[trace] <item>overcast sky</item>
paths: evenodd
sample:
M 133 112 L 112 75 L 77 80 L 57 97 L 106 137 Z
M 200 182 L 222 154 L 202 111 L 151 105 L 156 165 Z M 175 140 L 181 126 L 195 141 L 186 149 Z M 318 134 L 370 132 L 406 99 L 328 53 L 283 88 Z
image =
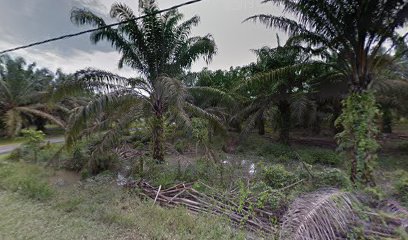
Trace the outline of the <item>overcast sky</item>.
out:
M 265 45 L 276 46 L 276 31 L 272 29 L 267 29 L 262 25 L 250 22 L 242 23 L 244 19 L 254 14 L 265 13 L 281 14 L 281 9 L 269 4 L 260 4 L 261 0 L 203 0 L 205 1 L 179 9 L 187 18 L 196 14 L 201 17 L 201 24 L 193 31 L 193 35 L 204 35 L 208 33 L 212 34 L 216 41 L 218 48 L 218 53 L 212 62 L 207 66 L 211 69 L 226 69 L 230 67 L 247 64 L 255 59 L 251 49 L 259 48 Z M 37 41 L 64 34 L 76 32 L 87 28 L 75 26 L 70 20 L 70 12 L 73 7 L 88 8 L 101 14 L 108 14 L 111 4 L 116 0 L 0 0 L 0 50 Z M 71 73 L 83 68 L 90 67 L 112 71 L 127 76 L 134 74 L 131 69 L 118 70 L 117 65 L 119 55 L 107 44 L 94 45 L 90 43 L 88 35 L 78 37 L 47 44 L 24 50 L 17 51 L 13 55 L 21 56 L 30 61 L 35 61 L 40 66 L 48 67 L 53 70 L 60 68 L 64 71 Z M 165 8 L 187 1 L 185 0 L 159 0 L 159 8 Z M 138 0 L 118 0 L 127 4 L 137 12 L 138 6 Z M 206 66 L 204 62 L 200 61 L 193 65 L 192 70 L 196 71 Z

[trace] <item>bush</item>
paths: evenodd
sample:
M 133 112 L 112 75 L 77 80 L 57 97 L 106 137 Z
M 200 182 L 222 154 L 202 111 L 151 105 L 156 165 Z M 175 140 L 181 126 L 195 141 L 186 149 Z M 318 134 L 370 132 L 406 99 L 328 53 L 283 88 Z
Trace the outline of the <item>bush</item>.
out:
M 364 193 L 368 196 L 370 201 L 378 202 L 383 200 L 385 196 L 383 191 L 378 187 L 367 187 L 364 189 Z
M 275 189 L 281 188 L 286 186 L 294 182 L 298 179 L 296 175 L 292 173 L 287 171 L 284 166 L 280 164 L 276 164 L 276 165 L 267 166 L 262 168 L 261 178 L 267 185 Z
M 398 150 L 404 153 L 408 153 L 408 142 L 401 142 L 403 143 L 399 143 L 397 147 Z
M 314 186 L 318 188 L 326 187 L 347 188 L 351 187 L 352 186 L 351 182 L 348 177 L 344 172 L 339 169 L 334 168 L 332 169 L 326 169 L 320 172 L 314 172 Z
M 309 149 L 304 149 L 299 151 L 299 155 L 301 156 L 302 160 L 310 164 L 319 164 L 333 166 L 338 166 L 342 164 L 343 160 L 343 159 L 339 154 L 334 151 L 327 149 L 315 148 Z
M 174 146 L 176 151 L 181 154 L 183 154 L 187 151 L 185 150 L 188 149 L 188 143 L 184 140 L 178 140 L 175 144 Z
M 280 144 L 269 144 L 263 146 L 259 149 L 258 150 L 258 154 L 262 156 L 272 156 L 276 158 L 285 158 L 285 157 L 293 159 L 297 157 L 296 156 L 292 149 L 288 146 Z
M 71 159 L 65 164 L 65 168 L 67 168 L 67 169 L 79 172 L 80 171 L 84 168 L 89 158 L 89 156 L 86 151 L 86 150 L 82 144 L 75 144 L 72 149 L 70 155 L 72 155 Z
M 398 197 L 401 201 L 404 206 L 408 207 L 408 172 L 402 170 L 397 172 L 396 176 L 398 176 L 397 180 L 395 184 L 395 187 L 397 191 L 397 195 Z

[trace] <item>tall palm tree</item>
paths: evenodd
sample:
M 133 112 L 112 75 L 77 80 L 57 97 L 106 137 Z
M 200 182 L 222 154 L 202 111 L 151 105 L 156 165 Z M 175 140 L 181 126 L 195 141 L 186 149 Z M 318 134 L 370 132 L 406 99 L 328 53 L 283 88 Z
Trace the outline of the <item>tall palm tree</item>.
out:
M 189 69 L 193 62 L 202 57 L 209 63 L 216 52 L 216 45 L 211 35 L 190 37 L 192 28 L 199 23 L 199 17 L 195 16 L 182 23 L 183 15 L 175 10 L 162 14 L 153 14 L 159 10 L 154 0 L 141 6 L 141 12 L 148 16 L 139 21 L 131 21 L 121 25 L 117 28 L 107 28 L 94 32 L 91 36 L 91 41 L 96 44 L 104 40 L 109 42 L 121 55 L 119 63 L 119 69 L 126 65 L 137 71 L 138 78 L 124 78 L 108 72 L 89 69 L 78 72 L 76 84 L 64 88 L 87 87 L 99 93 L 99 97 L 86 106 L 78 109 L 68 133 L 68 141 L 79 137 L 84 128 L 98 120 L 104 127 L 109 123 L 112 127 L 105 136 L 114 135 L 122 128 L 129 125 L 132 121 L 143 118 L 148 122 L 152 133 L 153 159 L 160 163 L 164 161 L 164 154 L 163 143 L 165 118 L 175 121 L 184 126 L 190 127 L 190 119 L 187 112 L 207 118 L 217 123 L 219 119 L 213 115 L 193 105 L 189 99 L 189 93 L 194 88 L 186 88 L 178 78 L 185 70 Z M 87 24 L 96 27 L 106 26 L 105 20 L 90 11 L 83 9 L 73 9 L 70 20 L 79 25 Z M 118 21 L 126 21 L 136 17 L 135 13 L 125 4 L 116 3 L 111 6 L 110 17 Z M 211 89 L 200 89 L 204 91 L 211 91 Z
M 283 5 L 286 13 L 296 15 L 298 22 L 289 18 L 270 15 L 258 15 L 248 18 L 255 21 L 258 20 L 269 27 L 275 27 L 291 34 L 293 41 L 304 42 L 316 50 L 322 51 L 327 50 L 341 57 L 337 59 L 341 62 L 342 70 L 349 80 L 351 91 L 356 92 L 361 92 L 366 90 L 372 81 L 372 74 L 376 64 L 375 59 L 380 52 L 381 48 L 390 40 L 398 38 L 397 30 L 403 27 L 408 19 L 408 2 L 401 0 L 351 0 L 347 1 L 339 0 L 266 0 L 262 2 L 271 2 L 278 5 Z
M 366 114 L 354 115 L 351 121 L 346 122 L 348 112 L 344 111 L 339 121 L 345 129 L 339 136 L 342 146 L 346 147 L 351 157 L 351 180 L 368 183 L 372 181 L 370 162 L 375 158 L 375 152 L 378 146 L 374 137 L 376 133 L 374 119 L 375 105 L 374 96 L 367 91 L 375 78 L 373 76 L 377 57 L 382 47 L 388 42 L 400 38 L 404 39 L 408 34 L 401 36 L 396 31 L 402 28 L 408 19 L 408 2 L 403 0 L 277 0 L 264 0 L 263 3 L 272 3 L 283 6 L 285 12 L 294 16 L 296 20 L 285 17 L 263 14 L 250 17 L 250 20 L 259 21 L 267 26 L 280 29 L 292 35 L 292 41 L 305 44 L 316 52 L 335 54 L 339 62 L 338 69 L 348 81 L 351 94 L 345 104 L 354 105 Z M 357 130 L 352 127 L 357 126 L 362 129 Z M 357 108 L 349 107 L 350 111 Z
M 8 136 L 12 137 L 18 135 L 24 124 L 30 121 L 32 122 L 38 119 L 44 119 L 52 122 L 64 128 L 65 124 L 64 121 L 52 115 L 50 106 L 47 102 L 46 98 L 49 94 L 49 85 L 53 78 L 52 73 L 45 69 L 35 69 L 35 64 L 26 65 L 24 59 L 20 58 L 13 59 L 7 56 L 0 57 L 0 115 L 1 119 L 4 123 Z

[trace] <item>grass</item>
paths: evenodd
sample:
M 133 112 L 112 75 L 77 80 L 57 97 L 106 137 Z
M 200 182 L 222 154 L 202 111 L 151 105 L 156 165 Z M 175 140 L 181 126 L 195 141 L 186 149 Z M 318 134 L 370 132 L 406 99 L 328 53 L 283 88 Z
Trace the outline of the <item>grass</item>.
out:
M 1 154 L 0 157 L 0 163 L 8 158 L 10 156 L 7 154 Z
M 18 162 L 9 162 L 3 158 L 0 162 L 0 231 L 0 239 L 140 239 L 245 239 L 246 233 L 232 228 L 228 220 L 210 215 L 194 215 L 182 208 L 168 209 L 155 205 L 150 201 L 141 200 L 136 192 L 117 187 L 111 175 L 105 174 L 73 184 L 64 183 L 64 175 L 55 176 L 56 172 L 37 165 Z M 62 185 L 56 184 L 56 180 L 61 181 Z M 28 182 L 33 183 L 33 186 L 29 186 Z M 50 190 L 51 194 L 44 194 Z
M 50 176 L 50 173 L 43 170 L 40 166 L 32 165 L 21 163 L 10 163 L 3 160 L 0 164 L 0 189 L 1 189 L 13 192 L 17 192 L 26 197 L 37 200 L 46 200 L 51 198 L 54 192 L 52 188 L 47 184 L 46 178 Z
M 0 146 L 15 144 L 23 143 L 26 140 L 23 138 L 18 137 L 20 138 L 1 138 L 0 141 Z
M 0 216 L 0 239 L 8 240 L 9 239 L 37 239 L 39 240 L 56 239 L 121 239 L 122 234 L 117 228 L 82 217 L 74 217 L 70 214 L 63 214 L 58 210 L 44 204 L 23 199 L 19 195 L 4 191 L 0 193 Z

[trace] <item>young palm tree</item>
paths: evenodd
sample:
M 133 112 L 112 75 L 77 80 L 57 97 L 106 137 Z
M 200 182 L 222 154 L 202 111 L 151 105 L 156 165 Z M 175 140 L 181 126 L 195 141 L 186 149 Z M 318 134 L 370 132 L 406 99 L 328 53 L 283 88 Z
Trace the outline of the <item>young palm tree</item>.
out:
M 378 57 L 381 58 L 376 69 L 375 80 L 371 86 L 376 92 L 376 98 L 382 112 L 382 133 L 392 133 L 392 129 L 393 111 L 398 112 L 403 112 L 406 105 L 404 103 L 408 98 L 408 76 L 406 75 L 408 72 L 406 68 L 407 61 L 406 57 L 398 56 L 398 52 L 392 56 L 387 54 Z
M 186 87 L 177 78 L 186 70 L 190 68 L 193 62 L 202 56 L 208 63 L 216 52 L 216 45 L 210 34 L 203 37 L 190 37 L 192 28 L 199 23 L 199 17 L 195 16 L 182 23 L 183 15 L 175 10 L 159 15 L 153 15 L 159 10 L 155 1 L 151 1 L 141 7 L 141 12 L 149 16 L 139 21 L 131 21 L 116 28 L 106 28 L 93 33 L 90 40 L 95 44 L 104 40 L 109 42 L 122 55 L 119 64 L 119 69 L 126 65 L 138 72 L 139 78 L 128 79 L 106 72 L 89 69 L 77 73 L 76 87 L 87 87 L 99 92 L 99 98 L 93 101 L 89 105 L 78 110 L 68 133 L 68 141 L 75 139 L 90 122 L 95 123 L 95 118 L 105 127 L 108 123 L 118 130 L 128 125 L 133 121 L 139 119 L 147 119 L 152 132 L 153 158 L 158 162 L 164 162 L 163 140 L 164 136 L 164 122 L 166 117 L 185 126 L 190 126 L 190 120 L 187 111 L 199 116 L 209 118 L 214 122 L 218 122 L 218 118 L 195 106 L 189 100 L 189 91 L 195 89 Z M 83 9 L 73 9 L 71 17 L 73 22 L 80 25 L 87 24 L 96 27 L 101 27 L 107 25 L 103 19 L 90 11 Z M 112 6 L 110 13 L 111 18 L 121 21 L 126 21 L 137 17 L 127 5 L 116 3 Z M 106 137 L 115 135 L 117 131 L 113 129 L 107 132 Z M 211 91 L 211 89 L 200 89 L 204 91 Z
M 304 43 L 316 52 L 327 52 L 335 55 L 339 62 L 338 69 L 348 81 L 351 94 L 348 102 L 349 110 L 358 108 L 366 114 L 354 115 L 352 120 L 345 110 L 340 119 L 340 123 L 345 126 L 345 131 L 338 135 L 342 145 L 349 149 L 351 157 L 351 181 L 371 182 L 372 178 L 369 162 L 375 157 L 374 153 L 378 147 L 374 137 L 376 133 L 373 112 L 377 112 L 373 95 L 367 91 L 375 78 L 373 76 L 377 57 L 381 49 L 388 41 L 406 37 L 408 35 L 399 36 L 397 30 L 402 28 L 408 19 L 408 2 L 404 0 L 351 0 L 347 1 L 339 0 L 265 0 L 265 2 L 284 6 L 285 12 L 296 17 L 297 21 L 289 18 L 271 15 L 258 15 L 248 18 L 255 21 L 259 21 L 267 26 L 280 29 L 291 34 L 293 42 Z M 348 129 L 346 126 L 358 126 L 365 129 Z M 364 150 L 361 146 L 365 145 Z M 354 103 L 355 107 L 351 107 Z
M 39 119 L 44 119 L 52 122 L 64 128 L 66 124 L 60 119 L 52 115 L 50 107 L 46 101 L 46 97 L 48 94 L 48 88 L 53 78 L 52 73 L 45 69 L 35 70 L 35 64 L 32 64 L 27 67 L 25 61 L 21 58 L 13 59 L 7 56 L 0 58 L 0 117 L 1 117 L 0 121 L 4 121 L 4 123 L 8 137 L 17 136 L 25 123 Z
M 292 118 L 295 114 L 299 115 L 303 115 L 305 109 L 312 104 L 304 95 L 309 91 L 311 91 L 304 88 L 307 87 L 306 82 L 311 80 L 310 69 L 314 64 L 310 59 L 310 55 L 305 53 L 302 49 L 295 48 L 289 44 L 275 48 L 264 47 L 254 51 L 258 59 L 256 64 L 252 66 L 254 76 L 239 87 L 249 90 L 249 101 L 246 108 L 237 115 L 248 119 L 244 134 L 256 124 L 262 124 L 263 115 L 275 106 L 276 108 L 274 119 L 277 123 L 277 129 L 279 129 L 279 141 L 283 144 L 289 144 L 289 136 L 292 123 Z

